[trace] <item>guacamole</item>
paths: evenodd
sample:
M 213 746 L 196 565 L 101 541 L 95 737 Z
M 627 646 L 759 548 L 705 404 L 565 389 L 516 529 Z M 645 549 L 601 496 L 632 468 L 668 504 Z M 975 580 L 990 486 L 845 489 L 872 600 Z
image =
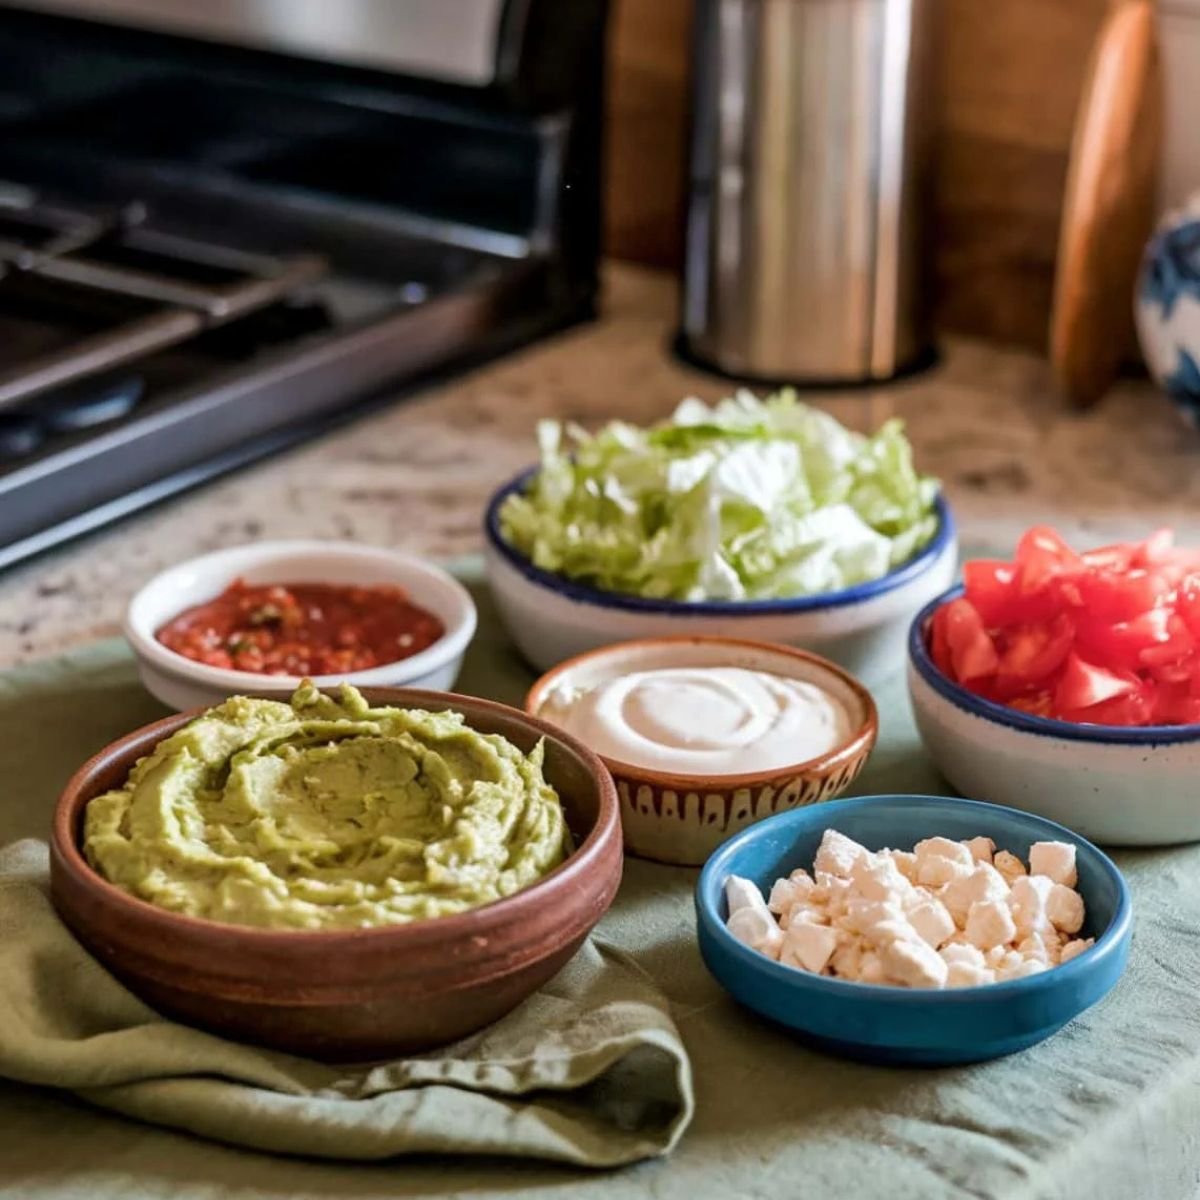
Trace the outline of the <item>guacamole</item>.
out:
M 306 682 L 288 702 L 237 697 L 220 704 L 166 739 L 135 765 L 124 787 L 94 798 L 86 808 L 84 848 L 88 861 L 106 879 L 143 900 L 178 913 L 241 925 L 309 930 L 379 926 L 462 912 L 516 892 L 540 879 L 563 860 L 570 841 L 558 795 L 542 776 L 543 745 L 525 754 L 503 737 L 474 732 L 459 713 L 370 707 L 356 689 L 343 685 L 335 701 Z

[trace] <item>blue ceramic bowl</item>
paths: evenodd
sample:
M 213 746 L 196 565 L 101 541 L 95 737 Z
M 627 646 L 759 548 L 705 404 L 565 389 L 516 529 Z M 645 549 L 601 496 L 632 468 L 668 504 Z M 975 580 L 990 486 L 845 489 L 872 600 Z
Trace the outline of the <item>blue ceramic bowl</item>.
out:
M 888 795 L 843 800 L 787 812 L 757 823 L 721 846 L 702 870 L 696 894 L 698 940 L 704 961 L 717 980 L 741 1003 L 832 1054 L 876 1063 L 900 1065 L 947 1065 L 989 1060 L 1018 1051 L 1045 1039 L 1104 996 L 1126 968 L 1133 915 L 1128 889 L 1117 867 L 1096 847 L 1063 827 L 1033 815 L 975 801 L 939 797 Z M 725 879 L 732 874 L 749 878 L 765 890 L 798 867 L 810 868 L 825 829 L 834 828 L 871 849 L 909 848 L 924 838 L 940 835 L 958 840 L 985 835 L 1027 862 L 1030 844 L 1044 840 L 1068 841 L 1076 845 L 1080 890 L 1088 914 L 1081 936 L 1096 937 L 1096 945 L 1063 966 L 1017 980 L 963 989 L 912 989 L 866 984 L 814 975 L 776 963 L 736 940 L 726 929 Z

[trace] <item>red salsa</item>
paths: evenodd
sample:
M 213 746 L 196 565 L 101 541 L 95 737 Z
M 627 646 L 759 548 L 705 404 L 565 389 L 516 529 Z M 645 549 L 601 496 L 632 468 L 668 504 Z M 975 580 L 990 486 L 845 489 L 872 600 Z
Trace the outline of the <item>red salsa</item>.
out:
M 306 584 L 251 586 L 238 579 L 216 598 L 184 611 L 157 631 L 157 641 L 179 654 L 211 666 L 269 675 L 337 675 L 364 670 L 407 658 L 429 647 L 446 632 L 438 617 L 411 602 L 403 588 L 389 585 L 365 586 Z

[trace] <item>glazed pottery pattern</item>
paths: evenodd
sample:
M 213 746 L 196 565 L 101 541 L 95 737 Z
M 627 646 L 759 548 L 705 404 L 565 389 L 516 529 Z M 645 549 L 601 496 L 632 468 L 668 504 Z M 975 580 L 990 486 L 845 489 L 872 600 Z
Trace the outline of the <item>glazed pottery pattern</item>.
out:
M 771 783 L 701 794 L 696 791 L 657 786 L 615 774 L 626 848 L 640 857 L 682 865 L 701 865 L 724 840 L 751 824 L 781 812 L 831 799 L 841 794 L 858 777 L 872 749 L 868 744 L 846 761 L 836 761 L 798 775 L 784 777 Z
M 1167 217 L 1148 245 L 1143 262 L 1136 306 L 1137 323 L 1143 353 L 1150 371 L 1191 424 L 1200 426 L 1200 193 L 1184 209 Z

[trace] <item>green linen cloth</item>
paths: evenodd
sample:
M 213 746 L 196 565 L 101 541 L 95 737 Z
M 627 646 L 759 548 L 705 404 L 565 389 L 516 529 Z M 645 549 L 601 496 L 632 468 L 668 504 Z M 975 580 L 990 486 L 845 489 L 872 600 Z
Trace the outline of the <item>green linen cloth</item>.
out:
M 1200 847 L 1118 854 L 1135 896 L 1136 926 L 1129 971 L 1110 996 L 1048 1042 L 1005 1060 L 968 1067 L 922 1070 L 877 1068 L 824 1057 L 735 1005 L 705 971 L 695 945 L 692 894 L 696 871 L 629 860 L 618 901 L 597 929 L 596 945 L 618 948 L 659 984 L 692 1057 L 697 1104 L 695 1120 L 673 1153 L 608 1173 L 537 1161 L 438 1155 L 356 1164 L 254 1153 L 105 1112 L 62 1090 L 0 1082 L 0 1195 L 18 1200 L 211 1200 L 325 1200 L 460 1196 L 481 1200 L 529 1196 L 545 1200 L 789 1200 L 793 1197 L 912 1200 L 982 1197 L 1027 1200 L 1174 1200 L 1197 1195 L 1200 1171 Z M 57 789 L 85 754 L 157 713 L 119 644 L 106 643 L 60 660 L 0 675 L 0 842 L 43 836 Z M 882 718 L 881 743 L 854 791 L 943 791 L 916 741 L 900 678 L 876 691 Z M 481 631 L 461 682 L 462 689 L 517 701 L 531 678 L 507 650 L 486 597 L 481 595 Z M 350 1137 L 348 1112 L 361 1102 L 330 1101 L 310 1128 L 332 1121 L 323 1138 Z M 151 1120 L 161 1113 L 154 1098 L 141 1112 Z M 0 1030 L 13 1019 L 0 998 Z

